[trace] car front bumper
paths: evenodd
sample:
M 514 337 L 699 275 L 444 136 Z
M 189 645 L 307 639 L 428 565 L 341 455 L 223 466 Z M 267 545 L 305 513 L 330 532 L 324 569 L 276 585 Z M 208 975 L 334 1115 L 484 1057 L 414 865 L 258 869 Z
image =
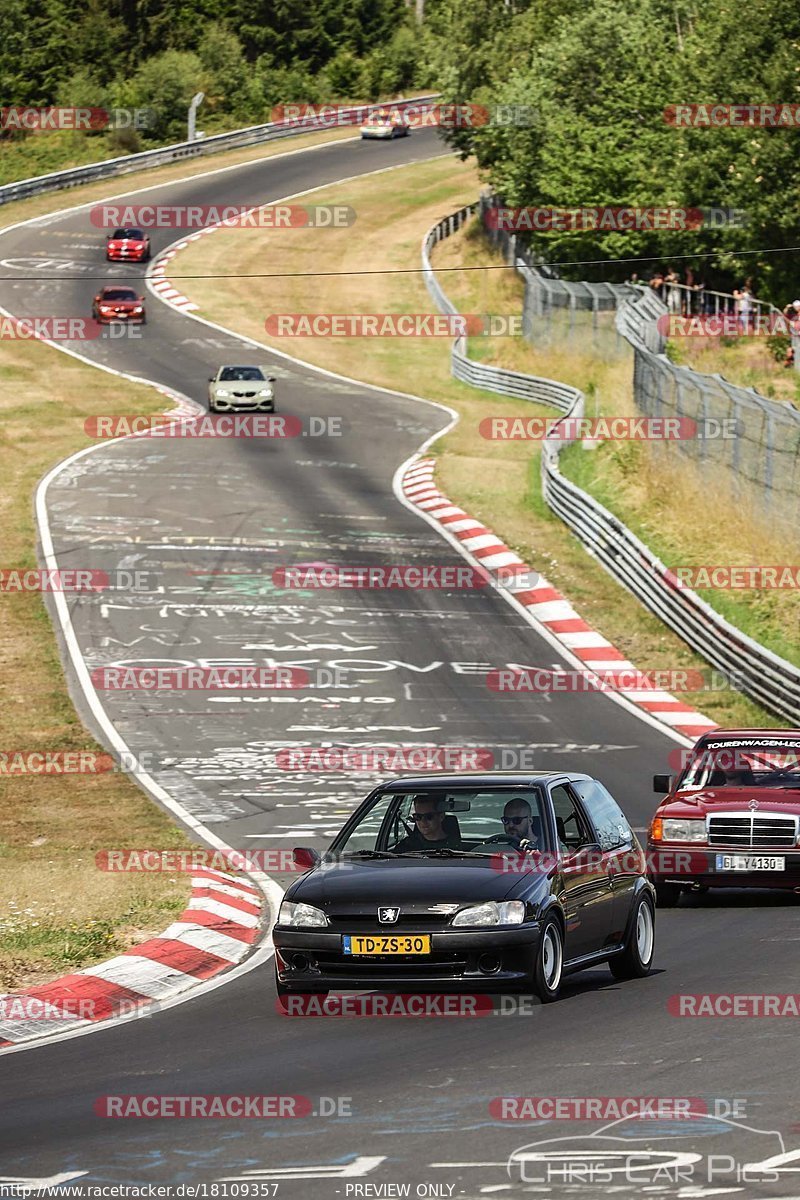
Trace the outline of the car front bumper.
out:
M 274 397 L 251 398 L 245 397 L 218 397 L 210 394 L 209 402 L 217 412 L 270 412 L 274 411 L 275 402 Z
M 514 928 L 453 931 L 402 930 L 403 934 L 431 934 L 431 955 L 366 957 L 343 954 L 343 932 L 319 929 L 275 928 L 273 932 L 278 978 L 285 988 L 299 992 L 350 990 L 495 992 L 531 984 L 540 931 L 537 922 Z M 370 937 L 387 933 L 387 926 L 356 930 L 357 934 Z M 497 961 L 492 970 L 487 970 L 490 958 Z M 298 956 L 305 960 L 306 966 L 297 965 Z
M 766 849 L 762 847 L 681 845 L 656 844 L 649 842 L 647 848 L 647 858 L 651 878 L 656 882 L 681 884 L 687 886 L 697 885 L 712 888 L 733 888 L 792 889 L 800 887 L 800 848 L 784 848 Z M 718 865 L 718 856 L 756 856 L 764 858 L 784 858 L 784 869 L 749 871 L 724 869 Z

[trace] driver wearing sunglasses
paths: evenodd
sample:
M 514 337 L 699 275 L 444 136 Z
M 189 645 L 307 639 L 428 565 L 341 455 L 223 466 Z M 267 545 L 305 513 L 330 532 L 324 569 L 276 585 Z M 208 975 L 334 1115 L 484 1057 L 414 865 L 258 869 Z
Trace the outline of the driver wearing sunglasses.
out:
M 460 839 L 448 833 L 444 825 L 445 811 L 444 800 L 430 795 L 419 795 L 414 797 L 413 808 L 410 817 L 414 824 L 414 830 L 392 849 L 399 853 L 417 850 L 445 848 L 456 849 L 460 848 Z
M 521 843 L 526 842 L 531 843 L 527 848 L 538 848 L 538 839 L 533 828 L 531 806 L 525 798 L 515 797 L 506 804 L 501 818 L 504 832 L 515 847 L 520 849 Z

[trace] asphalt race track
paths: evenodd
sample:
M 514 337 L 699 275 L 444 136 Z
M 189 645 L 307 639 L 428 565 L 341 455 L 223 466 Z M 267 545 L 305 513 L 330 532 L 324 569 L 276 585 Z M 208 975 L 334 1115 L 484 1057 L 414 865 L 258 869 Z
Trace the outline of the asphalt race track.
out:
M 84 1185 L 207 1184 L 248 1181 L 288 1199 L 397 1194 L 448 1196 L 568 1194 L 793 1196 L 800 1191 L 791 1152 L 800 1146 L 796 1035 L 790 1020 L 681 1019 L 668 1013 L 668 998 L 679 993 L 800 993 L 796 899 L 755 893 L 693 898 L 658 916 L 657 971 L 648 979 L 619 985 L 605 967 L 570 978 L 558 1005 L 478 1019 L 293 1019 L 277 1015 L 270 962 L 205 995 L 154 1015 L 82 1037 L 1 1056 L 0 1181 L 64 1176 Z M 47 492 L 50 524 L 60 565 L 146 572 L 151 587 L 71 600 L 73 624 L 90 669 L 117 662 L 293 664 L 312 671 L 316 687 L 291 693 L 99 692 L 105 711 L 153 778 L 211 830 L 241 849 L 326 843 L 373 780 L 363 776 L 286 772 L 274 763 L 281 747 L 427 743 L 493 749 L 499 766 L 519 766 L 572 766 L 598 774 L 641 830 L 656 805 L 649 781 L 678 743 L 604 695 L 496 695 L 485 687 L 484 672 L 509 663 L 551 666 L 560 658 L 496 591 L 285 592 L 270 581 L 274 567 L 301 562 L 459 564 L 464 560 L 392 494 L 392 474 L 448 417 L 441 409 L 332 379 L 264 352 L 256 357 L 275 369 L 279 412 L 341 421 L 342 435 L 278 439 L 132 439 L 104 444 L 57 476 Z M 102 280 L 141 280 L 143 268 L 104 264 L 103 236 L 80 210 L 0 234 L 0 305 L 17 315 L 86 315 Z M 244 204 L 279 198 L 394 163 L 419 161 L 444 150 L 433 133 L 419 132 L 394 144 L 343 142 L 148 191 L 147 201 Z M 87 356 L 205 402 L 207 377 L 222 361 L 253 361 L 254 351 L 148 297 L 148 323 L 141 339 L 99 340 L 74 347 Z M 709 1109 L 705 1120 L 626 1122 L 598 1141 L 598 1121 L 500 1122 L 488 1110 L 493 1097 L 700 1097 Z M 126 1093 L 311 1096 L 317 1115 L 290 1120 L 115 1120 L 94 1115 L 98 1097 Z M 609 1178 L 588 1177 L 543 1154 L 570 1136 L 568 1148 L 604 1154 Z M 611 1173 L 619 1148 L 642 1150 L 640 1184 L 625 1183 Z M 751 1166 L 786 1154 L 775 1178 Z M 154 251 L 175 240 L 179 230 L 154 231 Z M 100 732 L 76 689 L 75 698 L 90 729 Z M 510 1162 L 510 1155 L 532 1143 L 549 1143 Z

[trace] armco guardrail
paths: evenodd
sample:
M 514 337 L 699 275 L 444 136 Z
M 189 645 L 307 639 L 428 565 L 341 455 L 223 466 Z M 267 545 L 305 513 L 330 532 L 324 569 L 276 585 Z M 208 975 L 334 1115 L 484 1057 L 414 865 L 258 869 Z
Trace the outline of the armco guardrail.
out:
M 34 177 L 0 186 L 0 205 L 41 193 L 68 188 L 99 179 L 114 177 L 150 167 L 252 145 L 329 127 L 321 117 L 308 117 L 292 122 L 272 122 L 223 133 L 191 142 L 185 142 Z M 388 102 L 395 106 L 426 104 L 438 98 L 438 93 L 426 96 Z M 343 115 L 371 112 L 384 107 L 385 103 L 356 105 L 342 111 Z
M 460 336 L 454 340 L 451 356 L 451 369 L 454 377 L 473 386 L 497 393 L 548 405 L 565 414 L 579 416 L 583 415 L 584 397 L 580 390 L 558 382 L 471 360 L 466 353 L 466 337 Z M 456 314 L 457 310 L 441 288 L 430 263 L 430 253 L 434 245 L 455 232 L 476 213 L 477 205 L 470 205 L 443 219 L 426 233 L 422 246 L 423 274 L 428 291 L 440 311 Z
M 730 679 L 731 685 L 765 707 L 797 725 L 800 721 L 800 670 L 742 633 L 690 590 L 676 587 L 666 567 L 649 548 L 606 508 L 560 473 L 559 453 L 570 441 L 559 437 L 546 438 L 541 459 L 542 485 L 545 501 L 608 572 L 690 646 Z M 517 372 L 504 372 L 468 358 L 463 337 L 452 346 L 452 375 L 477 387 L 549 405 L 570 417 L 583 415 L 583 393 L 562 383 Z M 440 309 L 452 313 L 457 311 L 440 287 L 429 259 L 434 245 L 460 228 L 476 209 L 472 205 L 438 222 L 424 237 L 422 251 L 423 273 L 430 295 Z M 507 391 L 504 376 L 512 377 Z

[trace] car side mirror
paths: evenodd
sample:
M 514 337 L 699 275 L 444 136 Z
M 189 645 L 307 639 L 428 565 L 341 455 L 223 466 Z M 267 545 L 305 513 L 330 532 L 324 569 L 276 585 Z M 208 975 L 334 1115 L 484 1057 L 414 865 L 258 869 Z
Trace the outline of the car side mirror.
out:
M 664 794 L 669 794 L 671 790 L 672 782 L 670 774 L 655 774 L 653 777 L 653 789 L 655 793 Z
M 208 379 L 209 382 L 213 382 L 215 381 L 215 377 L 213 376 L 208 377 Z
M 273 383 L 276 381 L 276 377 L 272 376 L 268 376 L 268 382 Z
M 321 855 L 316 849 L 308 847 L 295 847 L 293 850 L 293 860 L 296 867 L 303 870 L 307 870 L 311 869 L 319 864 L 321 860 Z

